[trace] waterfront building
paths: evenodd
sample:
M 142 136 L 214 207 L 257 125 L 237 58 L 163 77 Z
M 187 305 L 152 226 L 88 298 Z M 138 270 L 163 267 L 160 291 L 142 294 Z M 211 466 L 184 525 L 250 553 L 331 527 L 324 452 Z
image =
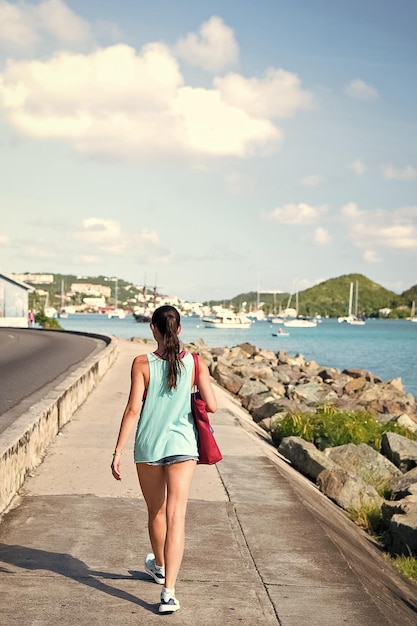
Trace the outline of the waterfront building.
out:
M 28 327 L 28 295 L 32 288 L 31 286 L 23 282 L 18 281 L 14 277 L 0 273 L 0 327 Z

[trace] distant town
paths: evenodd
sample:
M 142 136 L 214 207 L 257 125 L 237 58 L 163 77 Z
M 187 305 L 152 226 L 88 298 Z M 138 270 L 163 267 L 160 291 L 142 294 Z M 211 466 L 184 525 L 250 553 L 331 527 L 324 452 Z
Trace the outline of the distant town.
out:
M 155 308 L 167 304 L 177 307 L 183 315 L 196 315 L 200 316 L 210 311 L 209 307 L 197 302 L 190 302 L 175 296 L 159 294 L 156 286 L 150 288 L 144 284 L 136 285 L 117 278 L 109 278 L 104 276 L 94 277 L 78 277 L 70 275 L 31 273 L 11 274 L 14 280 L 30 285 L 32 289 L 29 295 L 29 307 L 35 311 L 43 310 L 48 317 L 64 317 L 70 314 L 83 313 L 99 313 L 117 317 L 123 317 L 127 314 L 150 316 Z

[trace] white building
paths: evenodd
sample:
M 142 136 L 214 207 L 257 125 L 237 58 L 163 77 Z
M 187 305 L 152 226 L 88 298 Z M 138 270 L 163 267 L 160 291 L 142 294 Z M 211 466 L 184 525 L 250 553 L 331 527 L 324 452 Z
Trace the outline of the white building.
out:
M 0 273 L 0 327 L 28 327 L 28 294 L 33 288 L 29 285 L 18 281 L 10 276 Z

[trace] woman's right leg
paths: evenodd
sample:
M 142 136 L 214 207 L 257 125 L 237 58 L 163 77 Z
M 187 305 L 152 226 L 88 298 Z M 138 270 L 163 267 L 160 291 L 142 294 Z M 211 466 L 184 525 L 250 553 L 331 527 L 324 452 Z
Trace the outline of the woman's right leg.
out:
M 155 564 L 162 567 L 165 563 L 165 557 L 164 552 L 167 528 L 166 521 L 166 478 L 164 466 L 152 466 L 145 463 L 137 463 L 136 466 L 140 485 L 148 510 L 148 528 L 150 540 L 155 559 Z
M 185 539 L 185 518 L 190 488 L 196 465 L 196 461 L 191 460 L 172 464 L 165 466 L 167 487 L 167 531 L 165 547 L 165 587 L 174 589 L 183 556 Z

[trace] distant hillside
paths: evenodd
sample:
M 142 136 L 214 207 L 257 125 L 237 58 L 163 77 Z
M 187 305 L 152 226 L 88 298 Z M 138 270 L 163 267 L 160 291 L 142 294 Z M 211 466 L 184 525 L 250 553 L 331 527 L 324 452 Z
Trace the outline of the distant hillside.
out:
M 395 309 L 405 301 L 402 297 L 359 274 L 350 274 L 328 280 L 304 291 L 299 295 L 300 313 L 310 315 L 320 314 L 335 317 L 347 314 L 349 305 L 350 283 L 354 284 L 354 295 L 353 302 L 355 307 L 356 293 L 356 285 L 358 285 L 358 315 L 370 316 L 376 315 L 379 309 L 386 308 Z
M 402 296 L 405 300 L 407 305 L 410 306 L 413 300 L 417 302 L 417 285 L 415 285 L 402 293 Z
M 361 274 L 349 274 L 327 280 L 298 294 L 300 315 L 312 316 L 316 315 L 336 317 L 345 315 L 348 310 L 350 283 L 358 284 L 358 314 L 369 317 L 378 315 L 379 310 L 385 308 L 391 309 L 390 317 L 408 317 L 413 300 L 417 302 L 417 284 L 411 287 L 399 295 L 370 280 Z M 240 294 L 228 300 L 210 300 L 206 304 L 230 306 L 238 310 L 245 306 L 247 311 L 254 310 L 259 302 L 266 314 L 271 314 L 287 307 L 291 294 L 291 306 L 295 307 L 295 294 L 281 293 L 259 293 L 252 291 Z M 61 288 L 62 284 L 65 294 L 69 292 L 72 283 L 89 283 L 110 286 L 112 295 L 108 300 L 108 304 L 114 304 L 115 290 L 115 278 L 103 276 L 83 276 L 54 274 L 54 283 L 35 286 L 48 294 L 49 305 L 59 308 L 61 300 Z M 143 287 L 118 278 L 118 303 L 127 309 L 142 299 Z M 76 304 L 82 301 L 83 294 L 73 294 L 67 304 Z M 146 289 L 148 295 L 153 292 L 153 286 Z M 34 299 L 37 295 L 33 293 L 30 297 Z M 177 294 L 180 299 L 183 294 Z
M 360 274 L 349 274 L 328 280 L 298 293 L 299 315 L 312 316 L 317 315 L 335 317 L 346 315 L 348 311 L 349 301 L 350 283 L 354 285 L 353 307 L 355 305 L 356 282 L 358 286 L 358 314 L 368 317 L 377 316 L 380 309 L 388 308 L 392 310 L 390 317 L 408 317 L 412 301 L 417 299 L 417 285 L 400 295 L 385 288 Z M 237 295 L 229 301 L 212 301 L 211 304 L 218 304 L 231 305 L 238 309 L 246 302 L 246 310 L 254 309 L 258 300 L 263 304 L 264 311 L 268 314 L 279 311 L 279 307 L 285 308 L 289 300 L 289 294 L 285 293 L 275 295 L 252 292 Z M 295 307 L 295 293 L 291 297 L 291 306 Z

